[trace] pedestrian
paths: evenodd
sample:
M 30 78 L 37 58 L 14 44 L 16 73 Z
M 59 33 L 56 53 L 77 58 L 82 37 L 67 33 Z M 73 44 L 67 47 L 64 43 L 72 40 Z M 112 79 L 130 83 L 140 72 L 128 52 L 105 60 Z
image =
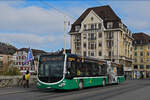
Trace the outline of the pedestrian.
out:
M 29 88 L 29 82 L 30 74 L 28 69 L 25 75 L 26 85 L 27 88 Z
M 25 88 L 26 82 L 25 77 L 25 73 L 22 78 L 22 83 L 24 88 Z

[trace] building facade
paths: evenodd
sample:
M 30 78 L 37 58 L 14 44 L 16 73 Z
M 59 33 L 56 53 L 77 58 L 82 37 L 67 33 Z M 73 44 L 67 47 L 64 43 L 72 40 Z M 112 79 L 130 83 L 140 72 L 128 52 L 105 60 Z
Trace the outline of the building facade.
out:
M 145 78 L 150 76 L 150 36 L 144 33 L 136 33 L 134 34 L 133 35 L 134 40 L 133 43 L 133 48 L 134 46 L 133 53 L 133 59 L 134 59 L 133 63 L 133 67 L 134 71 L 133 76 L 135 78 L 139 78 L 139 74 L 141 78 L 142 77 L 146 77 Z
M 3 72 L 1 71 L 5 68 L 3 67 L 8 67 L 12 65 L 13 63 L 13 56 L 8 54 L 0 54 L 0 72 Z
M 47 53 L 41 50 L 33 49 L 32 48 L 33 57 L 34 55 L 34 60 L 32 62 L 24 64 L 25 61 L 27 56 L 28 50 L 28 48 L 22 48 L 18 50 L 17 50 L 15 54 L 14 52 L 13 58 L 14 66 L 20 69 L 21 72 L 26 72 L 26 70 L 30 70 L 30 72 L 36 72 L 38 63 L 38 58 L 37 57 L 42 54 Z
M 105 6 L 89 8 L 73 23 L 70 31 L 71 41 L 71 53 L 78 54 L 84 56 L 91 56 L 106 60 L 110 60 L 117 63 L 121 63 L 124 67 L 124 69 L 127 75 L 129 76 L 131 75 L 132 67 L 132 42 L 133 40 L 132 35 L 128 28 L 123 24 L 121 20 L 114 12 L 109 5 Z
M 13 46 L 7 43 L 0 42 L 0 72 L 4 71 L 2 70 L 9 67 L 12 67 L 13 63 L 13 58 L 12 54 L 18 49 Z

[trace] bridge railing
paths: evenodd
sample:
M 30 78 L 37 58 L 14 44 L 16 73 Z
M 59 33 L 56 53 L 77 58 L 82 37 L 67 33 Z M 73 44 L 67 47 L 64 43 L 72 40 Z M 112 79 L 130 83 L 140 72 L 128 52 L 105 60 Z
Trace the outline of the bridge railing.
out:
M 7 87 L 22 87 L 23 86 L 23 82 L 22 77 L 24 76 L 0 76 L 0 88 Z M 30 86 L 35 86 L 36 84 L 37 79 L 36 76 L 31 76 L 29 82 Z

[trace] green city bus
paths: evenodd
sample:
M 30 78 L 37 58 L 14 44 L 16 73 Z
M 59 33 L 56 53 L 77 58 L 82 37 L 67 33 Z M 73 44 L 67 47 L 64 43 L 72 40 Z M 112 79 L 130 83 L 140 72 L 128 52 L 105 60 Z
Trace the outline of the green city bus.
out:
M 71 54 L 67 53 L 69 54 L 49 54 L 41 55 L 39 58 L 38 71 L 38 75 L 37 87 L 40 88 L 46 88 L 61 89 L 65 90 L 76 89 L 82 89 L 87 87 L 98 86 L 104 86 L 108 84 L 114 84 L 114 83 L 118 84 L 124 81 L 124 75 L 123 66 L 122 66 L 119 64 L 113 63 L 109 61 L 100 60 L 92 57 L 84 57 L 79 55 Z

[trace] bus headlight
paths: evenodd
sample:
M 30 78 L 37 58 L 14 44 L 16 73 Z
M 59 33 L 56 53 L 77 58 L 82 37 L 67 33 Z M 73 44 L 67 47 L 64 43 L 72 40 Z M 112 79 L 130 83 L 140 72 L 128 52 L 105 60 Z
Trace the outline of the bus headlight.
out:
M 60 85 L 59 83 L 59 87 L 61 87 L 65 86 L 65 83 L 61 83 Z

